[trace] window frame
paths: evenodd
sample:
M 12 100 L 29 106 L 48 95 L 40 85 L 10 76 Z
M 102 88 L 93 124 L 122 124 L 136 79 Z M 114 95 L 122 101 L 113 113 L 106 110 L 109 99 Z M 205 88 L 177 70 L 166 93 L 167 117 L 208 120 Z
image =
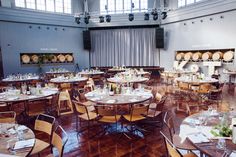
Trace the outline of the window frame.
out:
M 188 5 L 187 1 L 189 0 L 184 0 L 184 5 L 180 6 L 179 5 L 179 1 L 181 0 L 178 0 L 177 3 L 177 8 L 182 8 L 194 5 L 200 3 L 204 2 L 205 1 L 209 1 L 207 0 L 198 0 L 200 1 L 194 0 L 194 2 L 193 3 L 189 3 Z
M 131 1 L 130 5 L 131 5 L 129 9 L 127 10 L 124 9 L 127 8 L 128 8 L 125 2 L 125 0 L 119 0 L 114 0 L 114 9 L 115 7 L 114 11 L 112 11 L 108 9 L 104 10 L 105 9 L 101 9 L 102 8 L 103 8 L 102 4 L 108 5 L 107 6 L 107 8 L 109 8 L 109 5 L 108 0 L 101 0 L 99 1 L 100 3 L 100 10 L 100 14 L 117 14 L 132 13 L 130 12 L 135 13 L 139 13 L 146 12 L 148 9 L 148 0 L 145 0 L 145 1 L 147 8 L 142 8 L 143 5 L 140 4 L 143 4 L 142 0 L 138 0 L 138 9 L 137 7 L 135 11 L 134 12 L 132 6 L 133 0 L 129 0 Z M 118 1 L 120 1 L 120 3 L 122 6 L 122 10 L 117 10 L 117 7 Z M 101 2 L 102 1 L 104 2 Z
M 27 8 L 27 4 L 26 0 L 22 0 L 24 1 L 24 7 L 22 6 L 17 6 L 16 4 L 16 0 L 14 0 L 14 6 L 15 8 L 19 8 L 28 10 L 32 10 L 42 12 L 50 13 L 63 14 L 69 14 L 69 15 L 73 14 L 72 1 L 70 1 L 71 3 L 70 2 L 70 7 L 66 8 L 65 9 L 64 0 L 62 0 L 62 8 L 63 12 L 57 12 L 56 9 L 57 11 L 56 6 L 56 0 L 53 0 L 53 3 L 54 7 L 53 11 L 48 11 L 47 8 L 47 0 L 43 0 L 44 2 L 44 10 L 42 9 L 37 9 L 39 8 L 38 5 L 37 1 L 39 0 L 34 0 L 35 8 Z M 70 9 L 70 11 L 69 12 L 71 13 L 65 12 L 65 10 L 67 10 Z

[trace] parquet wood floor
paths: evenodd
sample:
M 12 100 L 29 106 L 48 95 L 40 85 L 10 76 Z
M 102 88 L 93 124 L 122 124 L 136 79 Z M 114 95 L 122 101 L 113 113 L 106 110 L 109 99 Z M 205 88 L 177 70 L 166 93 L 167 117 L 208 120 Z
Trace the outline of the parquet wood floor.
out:
M 120 136 L 117 134 L 109 134 L 104 136 L 100 138 L 94 138 L 88 139 L 86 133 L 81 135 L 76 132 L 75 115 L 67 115 L 66 116 L 62 116 L 57 119 L 58 124 L 62 125 L 62 126 L 66 131 L 68 135 L 69 139 L 65 147 L 64 156 L 67 157 L 162 157 L 166 156 L 165 147 L 162 138 L 159 133 L 160 129 L 156 129 L 149 133 L 143 138 L 139 138 L 130 140 L 124 136 L 117 139 Z M 169 110 L 173 114 L 176 127 L 177 129 L 182 120 L 186 115 L 182 113 L 176 113 L 174 107 L 171 103 L 170 97 L 165 106 L 165 110 Z M 224 100 L 236 106 L 235 95 L 229 95 L 225 88 L 224 93 Z M 95 134 L 100 131 L 96 126 L 91 130 L 91 134 Z M 43 157 L 47 154 L 50 150 L 49 149 L 40 154 Z M 43 138 L 43 136 L 39 134 L 36 135 Z

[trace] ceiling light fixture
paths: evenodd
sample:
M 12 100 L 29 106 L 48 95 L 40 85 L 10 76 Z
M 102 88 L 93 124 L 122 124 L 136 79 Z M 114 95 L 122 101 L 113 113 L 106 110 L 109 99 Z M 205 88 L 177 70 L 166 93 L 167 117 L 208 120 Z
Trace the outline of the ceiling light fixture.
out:
M 144 20 L 148 21 L 149 19 L 149 13 L 145 13 L 144 16 Z
M 111 22 L 111 15 L 106 15 L 106 22 L 109 22 L 107 23 Z
M 99 22 L 102 23 L 104 22 L 104 16 L 99 16 Z
M 133 21 L 134 19 L 134 14 L 130 13 L 129 16 L 128 20 L 129 18 L 129 21 Z

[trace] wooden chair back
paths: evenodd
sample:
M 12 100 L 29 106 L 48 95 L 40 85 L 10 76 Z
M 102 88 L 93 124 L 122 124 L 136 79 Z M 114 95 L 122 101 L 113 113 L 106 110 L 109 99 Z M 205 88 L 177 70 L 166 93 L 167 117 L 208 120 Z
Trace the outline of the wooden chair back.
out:
M 35 124 L 34 128 L 35 130 L 43 132 L 49 134 L 47 135 L 51 135 L 52 134 L 53 126 L 55 122 L 55 118 L 52 116 L 44 114 L 40 114 L 39 116 L 38 114 L 36 121 L 35 119 Z
M 59 153 L 59 157 L 63 157 L 63 155 L 64 147 L 68 140 L 68 138 L 67 134 L 61 126 L 58 126 L 53 133 L 52 138 L 52 142 L 50 143 L 54 146 L 53 147 L 57 148 L 57 149 Z
M 73 100 L 73 104 L 75 113 L 80 114 L 88 113 L 87 107 L 80 102 L 78 101 Z
M 163 111 L 164 105 L 167 98 L 167 96 L 165 95 L 163 95 L 160 100 L 157 104 L 156 107 L 156 111 Z
M 16 123 L 16 113 L 13 111 L 8 111 L 4 112 L 0 112 L 0 123 Z
M 169 116 L 168 118 L 168 112 L 166 112 L 164 116 L 164 123 L 167 127 L 171 138 L 172 143 L 173 141 L 173 137 L 172 139 L 173 135 L 174 133 L 175 135 L 175 131 L 174 124 L 172 116 Z
M 207 93 L 205 94 L 209 93 L 212 88 L 212 85 L 210 84 L 201 84 L 199 87 L 199 88 L 198 92 L 201 93 Z
M 179 82 L 179 84 L 178 84 L 180 89 L 184 90 L 188 90 L 189 88 L 189 84 L 184 82 Z
M 116 107 L 115 106 L 107 105 L 96 105 L 95 107 L 97 111 L 97 114 L 101 116 L 115 116 L 117 112 Z
M 160 132 L 164 139 L 168 155 L 168 156 L 173 157 L 183 157 L 173 144 L 161 130 Z

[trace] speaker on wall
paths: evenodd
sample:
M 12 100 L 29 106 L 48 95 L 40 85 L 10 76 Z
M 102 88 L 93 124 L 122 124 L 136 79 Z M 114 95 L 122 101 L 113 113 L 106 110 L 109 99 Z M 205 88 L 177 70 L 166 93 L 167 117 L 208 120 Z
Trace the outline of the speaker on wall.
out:
M 90 31 L 88 30 L 84 31 L 83 32 L 83 39 L 84 49 L 89 50 L 91 49 L 91 44 Z
M 164 48 L 164 28 L 156 28 L 156 48 Z

